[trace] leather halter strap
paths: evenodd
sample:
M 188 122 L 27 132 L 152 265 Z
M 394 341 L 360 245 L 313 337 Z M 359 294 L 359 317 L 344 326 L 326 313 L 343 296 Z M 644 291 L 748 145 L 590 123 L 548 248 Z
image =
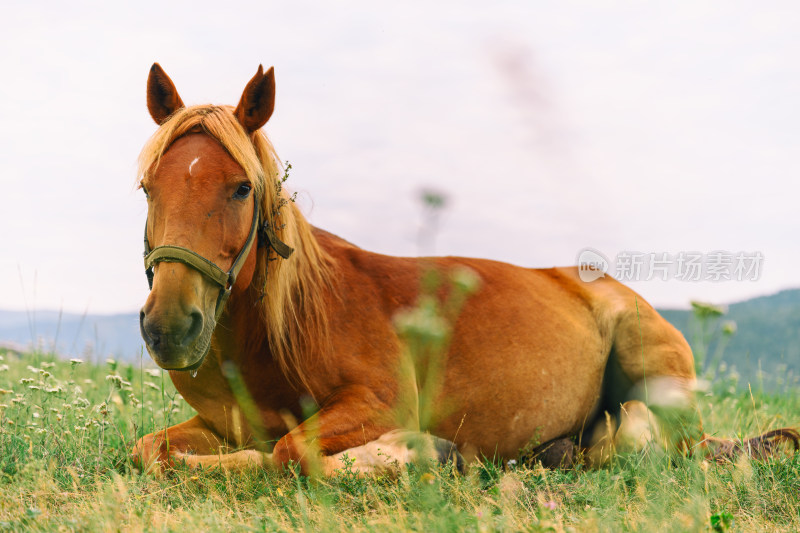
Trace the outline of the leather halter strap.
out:
M 187 248 L 174 245 L 164 245 L 151 249 L 147 236 L 147 224 L 145 224 L 144 241 L 144 264 L 149 286 L 152 291 L 154 274 L 153 267 L 160 262 L 175 262 L 182 263 L 198 271 L 220 287 L 215 310 L 215 321 L 219 321 L 236 279 L 254 243 L 258 239 L 258 246 L 265 245 L 274 248 L 277 254 L 286 259 L 291 255 L 293 249 L 278 239 L 274 232 L 267 223 L 261 224 L 260 219 L 258 198 L 254 198 L 254 211 L 250 229 L 247 240 L 227 272 L 211 261 Z

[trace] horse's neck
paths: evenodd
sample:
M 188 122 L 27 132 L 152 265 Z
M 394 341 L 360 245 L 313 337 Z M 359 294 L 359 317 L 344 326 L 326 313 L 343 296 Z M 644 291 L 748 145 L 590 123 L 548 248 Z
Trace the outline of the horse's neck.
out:
M 229 302 L 227 311 L 222 315 L 213 335 L 212 341 L 219 354 L 220 363 L 231 361 L 238 366 L 245 361 L 257 356 L 266 359 L 272 358 L 268 347 L 266 327 L 262 318 L 255 289 L 252 287 L 243 293 L 232 297 Z
M 260 312 L 257 299 L 241 298 L 237 301 L 232 299 L 230 307 L 223 316 L 213 336 L 212 346 L 216 356 L 215 364 L 238 402 L 242 399 L 242 394 L 257 405 L 268 433 L 276 434 L 287 431 L 282 425 L 282 412 L 287 411 L 299 419 L 302 415 L 299 398 L 308 393 L 299 388 L 286 377 L 273 356 L 269 345 L 267 333 Z
M 301 389 L 310 391 L 316 388 L 312 378 L 325 363 L 329 340 L 327 324 L 329 309 L 327 302 L 335 283 L 330 275 L 330 248 L 354 247 L 341 239 L 313 228 L 298 212 L 294 212 L 295 233 L 290 241 L 296 249 L 289 259 L 280 259 L 283 268 L 299 269 L 313 274 L 294 277 L 292 283 L 278 284 L 279 273 L 269 270 L 267 287 L 262 286 L 263 277 L 257 274 L 246 290 L 232 295 L 215 331 L 213 343 L 220 356 L 220 364 L 229 361 L 240 367 L 255 365 L 262 368 L 275 365 L 285 370 L 287 377 Z M 275 307 L 283 307 L 286 318 L 278 329 L 264 313 L 269 312 L 261 298 L 274 298 Z M 289 208 L 296 209 L 291 203 Z

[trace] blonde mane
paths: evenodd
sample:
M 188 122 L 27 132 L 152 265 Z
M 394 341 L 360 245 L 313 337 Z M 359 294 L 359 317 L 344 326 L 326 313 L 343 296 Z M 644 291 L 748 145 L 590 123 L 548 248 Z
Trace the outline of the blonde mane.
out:
M 281 259 L 270 249 L 260 253 L 250 290 L 264 291 L 260 306 L 272 354 L 286 375 L 294 378 L 308 390 L 309 386 L 309 357 L 314 357 L 314 364 L 324 363 L 329 350 L 328 320 L 325 311 L 325 291 L 330 288 L 330 278 L 333 265 L 332 259 L 320 246 L 312 234 L 312 228 L 283 188 L 283 167 L 266 135 L 260 129 L 249 136 L 235 117 L 231 106 L 202 105 L 182 108 L 169 117 L 148 141 L 140 154 L 137 177 L 138 183 L 159 164 L 160 159 L 174 141 L 186 134 L 199 129 L 217 140 L 243 169 L 253 185 L 254 192 L 260 200 L 260 214 L 281 240 L 296 250 L 288 260 Z

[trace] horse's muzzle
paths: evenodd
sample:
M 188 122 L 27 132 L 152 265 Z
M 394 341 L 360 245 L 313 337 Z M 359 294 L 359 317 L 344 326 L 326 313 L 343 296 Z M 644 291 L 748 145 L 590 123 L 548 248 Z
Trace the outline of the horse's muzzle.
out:
M 140 312 L 140 331 L 149 352 L 154 360 L 160 367 L 170 370 L 189 370 L 201 363 L 207 349 L 197 350 L 197 342 L 203 332 L 204 326 L 204 318 L 202 312 L 196 308 L 187 314 L 166 316 L 147 313 L 143 308 Z

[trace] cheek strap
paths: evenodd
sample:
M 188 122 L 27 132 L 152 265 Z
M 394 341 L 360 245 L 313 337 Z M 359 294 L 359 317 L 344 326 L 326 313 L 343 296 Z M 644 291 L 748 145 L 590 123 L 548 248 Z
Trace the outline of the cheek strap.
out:
M 294 250 L 278 239 L 273 230 L 265 223 L 261 226 L 258 208 L 258 198 L 255 198 L 253 216 L 247 240 L 227 272 L 211 261 L 187 248 L 174 245 L 164 245 L 151 249 L 147 237 L 147 225 L 145 225 L 144 242 L 144 264 L 149 286 L 152 291 L 155 264 L 162 262 L 175 262 L 182 263 L 198 271 L 219 286 L 220 290 L 215 309 L 215 321 L 219 320 L 237 277 L 257 237 L 260 245 L 265 245 L 273 248 L 280 257 L 287 259 Z

